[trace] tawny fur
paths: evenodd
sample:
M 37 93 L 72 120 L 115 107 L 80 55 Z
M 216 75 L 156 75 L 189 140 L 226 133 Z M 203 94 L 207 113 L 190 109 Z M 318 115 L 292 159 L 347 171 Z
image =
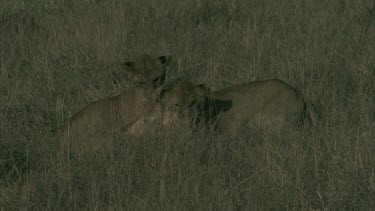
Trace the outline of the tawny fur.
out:
M 228 131 L 231 133 L 235 133 L 243 126 L 250 126 L 258 128 L 272 129 L 281 129 L 295 126 L 302 122 L 307 117 L 305 112 L 308 112 L 309 118 L 314 125 L 315 121 L 315 117 L 313 109 L 296 89 L 282 81 L 277 79 L 272 79 L 270 80 L 258 81 L 237 85 L 212 92 L 209 94 L 211 98 L 223 99 L 232 101 L 232 108 L 229 110 L 221 114 L 216 123 L 216 127 L 220 130 Z
M 165 57 L 161 57 L 154 59 L 147 55 L 142 55 L 133 62 L 127 62 L 122 65 L 124 71 L 134 83 L 133 86 L 123 91 L 118 96 L 109 97 L 92 102 L 72 117 L 64 129 L 64 133 L 63 146 L 72 151 L 95 150 L 104 147 L 109 144 L 114 133 L 123 131 L 129 128 L 143 116 L 153 111 L 158 96 L 159 88 L 163 85 L 164 81 L 157 78 L 165 77 L 166 69 L 169 59 Z
M 231 107 L 225 111 L 221 112 L 215 119 L 215 126 L 218 130 L 227 132 L 233 134 L 237 133 L 240 128 L 244 126 L 254 127 L 273 130 L 288 127 L 295 126 L 303 120 L 308 119 L 311 123 L 315 124 L 316 120 L 315 112 L 310 103 L 307 102 L 296 89 L 282 81 L 277 79 L 258 81 L 236 85 L 226 88 L 208 93 L 207 97 L 211 99 L 231 102 Z M 164 112 L 163 116 L 165 125 L 176 125 L 183 120 L 184 113 L 192 109 L 187 107 L 192 100 L 184 102 L 182 99 L 189 93 L 189 99 L 194 98 L 201 98 L 201 94 L 196 93 L 196 87 L 191 83 L 187 86 L 183 86 L 176 84 L 174 88 L 167 90 L 168 93 L 163 96 L 164 106 Z M 176 102 L 184 104 L 179 106 L 183 109 L 172 109 Z
M 198 100 L 203 99 L 206 93 L 205 89 L 200 85 L 196 85 L 189 81 L 185 80 L 179 80 L 179 79 L 166 85 L 161 92 L 159 101 L 154 107 L 153 111 L 146 115 L 141 118 L 129 128 L 128 132 L 133 135 L 137 136 L 142 134 L 146 131 L 158 130 L 161 129 L 166 130 L 178 127 L 188 127 L 188 114 L 190 106 L 192 102 Z

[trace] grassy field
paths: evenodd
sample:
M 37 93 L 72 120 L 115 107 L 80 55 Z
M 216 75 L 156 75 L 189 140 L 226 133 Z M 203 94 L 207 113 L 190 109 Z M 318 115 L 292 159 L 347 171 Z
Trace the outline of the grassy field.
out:
M 308 0 L 292 1 L 260 0 L 178 1 L 107 0 L 41 0 L 29 1 L 1 0 L 0 8 L 0 210 L 18 210 L 22 209 L 45 210 L 258 210 L 274 209 L 279 210 L 375 210 L 375 4 L 372 0 L 354 1 L 337 0 L 325 1 Z M 278 137 L 255 131 L 245 131 L 234 138 L 212 132 L 179 131 L 175 133 L 146 133 L 141 137 L 130 137 L 125 134 L 117 135 L 110 151 L 82 156 L 74 155 L 68 157 L 58 150 L 59 133 L 53 131 L 65 123 L 69 117 L 91 101 L 116 93 L 129 86 L 129 82 L 113 69 L 116 63 L 131 59 L 143 53 L 173 56 L 168 78 L 182 77 L 198 83 L 207 83 L 213 90 L 242 82 L 272 78 L 279 78 L 294 86 L 315 104 L 321 118 L 317 127 L 288 132 L 286 136 Z

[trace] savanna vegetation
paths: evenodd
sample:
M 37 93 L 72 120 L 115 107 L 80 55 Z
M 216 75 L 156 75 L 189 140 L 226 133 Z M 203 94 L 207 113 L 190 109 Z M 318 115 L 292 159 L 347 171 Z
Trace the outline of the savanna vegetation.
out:
M 40 209 L 45 210 L 259 210 L 271 209 L 318 210 L 375 210 L 375 6 L 372 0 L 353 1 L 345 0 L 318 1 L 314 0 L 286 1 L 264 0 L 189 0 L 185 1 L 99 0 L 1 0 L 0 5 L 0 210 Z M 88 103 L 100 98 L 115 94 L 131 85 L 115 67 L 118 62 L 130 60 L 143 53 L 172 56 L 167 81 L 180 77 L 199 83 L 205 83 L 214 90 L 242 82 L 272 78 L 279 78 L 297 88 L 315 105 L 320 117 L 319 123 L 314 127 L 304 127 L 281 136 L 275 136 L 266 132 L 247 129 L 232 138 L 214 131 L 186 130 L 174 132 L 145 132 L 141 137 L 131 137 L 124 133 L 114 135 L 110 150 L 85 155 L 65 154 L 58 149 L 59 129 L 71 116 Z

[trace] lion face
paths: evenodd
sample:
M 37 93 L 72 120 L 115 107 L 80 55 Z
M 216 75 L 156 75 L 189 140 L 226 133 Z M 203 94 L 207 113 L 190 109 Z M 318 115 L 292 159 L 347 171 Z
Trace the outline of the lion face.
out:
M 189 111 L 192 110 L 196 103 L 197 102 L 204 98 L 205 91 L 203 86 L 195 85 L 189 81 L 185 81 L 177 80 L 172 84 L 168 85 L 161 91 L 160 98 L 160 103 L 163 110 L 163 126 L 166 128 L 172 128 L 177 126 L 176 122 L 177 123 L 185 125 L 189 119 Z
M 208 89 L 202 84 L 196 85 L 189 81 L 178 80 L 170 84 L 165 86 L 161 92 L 160 97 L 160 103 L 163 110 L 163 124 L 164 128 L 187 127 L 200 122 L 207 123 L 207 122 L 215 119 L 219 113 L 229 110 L 232 104 L 231 101 L 215 99 L 208 97 Z
M 119 65 L 119 69 L 124 71 L 127 75 L 127 76 L 139 90 L 143 93 L 146 98 L 150 99 L 154 99 L 156 95 L 155 94 L 155 90 L 159 88 L 164 85 L 166 77 L 166 71 L 170 60 L 170 56 L 161 56 L 157 58 L 153 58 L 146 54 L 140 56 L 133 61 L 124 62 Z

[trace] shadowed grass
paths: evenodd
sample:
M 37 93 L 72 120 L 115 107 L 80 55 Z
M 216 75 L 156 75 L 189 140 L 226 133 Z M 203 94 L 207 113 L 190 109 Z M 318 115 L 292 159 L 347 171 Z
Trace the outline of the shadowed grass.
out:
M 24 208 L 58 210 L 62 209 L 87 210 L 109 209 L 118 210 L 181 210 L 318 209 L 339 209 L 368 210 L 375 209 L 375 135 L 374 131 L 375 105 L 375 28 L 373 18 L 373 4 L 369 1 L 317 1 L 280 2 L 272 0 L 201 1 L 191 0 L 182 2 L 166 0 L 158 1 L 41 1 L 9 1 L 0 4 L 0 171 L 12 169 L 13 173 L 0 179 L 0 207 L 5 210 L 18 210 Z M 271 78 L 279 78 L 296 87 L 314 103 L 322 119 L 316 128 L 305 128 L 282 137 L 249 130 L 232 137 L 210 132 L 178 131 L 174 133 L 146 133 L 140 137 L 130 137 L 125 134 L 116 135 L 111 150 L 83 156 L 65 154 L 58 149 L 58 132 L 50 132 L 65 123 L 67 119 L 89 102 L 115 93 L 129 86 L 125 78 L 114 77 L 114 63 L 131 59 L 143 53 L 173 56 L 168 78 L 184 77 L 198 83 L 204 82 L 215 89 L 246 81 Z

